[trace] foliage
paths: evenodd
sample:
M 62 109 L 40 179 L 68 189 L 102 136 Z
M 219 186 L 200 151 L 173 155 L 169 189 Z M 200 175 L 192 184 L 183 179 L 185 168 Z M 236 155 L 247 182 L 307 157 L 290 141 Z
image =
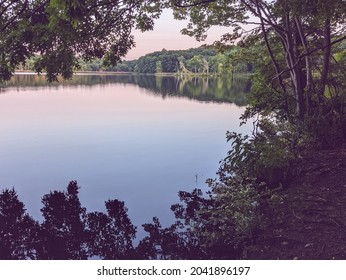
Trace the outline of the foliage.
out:
M 44 220 L 41 226 L 42 228 L 42 249 L 40 253 L 40 259 L 86 259 L 88 256 L 86 246 L 87 237 L 85 229 L 86 219 L 86 209 L 82 207 L 78 197 L 78 190 L 79 188 L 76 181 L 69 182 L 66 192 L 60 191 L 55 191 L 42 197 L 42 202 L 44 206 L 41 210 Z
M 190 19 L 189 25 L 181 32 L 201 40 L 205 39 L 207 30 L 213 26 L 224 26 L 233 28 L 232 33 L 225 34 L 215 45 L 223 50 L 222 55 L 211 49 L 192 49 L 186 52 L 165 50 L 146 55 L 127 67 L 143 73 L 175 72 L 179 69 L 197 73 L 207 70 L 220 74 L 254 70 L 252 92 L 249 105 L 243 117 L 243 121 L 254 119 L 254 131 L 251 137 L 231 132 L 227 133 L 227 140 L 231 142 L 231 148 L 227 156 L 221 163 L 217 179 L 208 181 L 210 191 L 207 197 L 199 190 L 179 193 L 181 203 L 171 206 L 177 220 L 169 227 L 163 228 L 158 219 L 154 218 L 153 223 L 144 225 L 144 229 L 148 234 L 135 249 L 132 244 L 136 231 L 128 216 L 124 203 L 116 200 L 106 202 L 107 214 L 99 212 L 89 213 L 79 203 L 77 182 L 71 182 L 66 192 L 54 192 L 44 196 L 42 212 L 45 219 L 40 227 L 38 243 L 26 243 L 26 234 L 35 234 L 35 222 L 28 218 L 30 233 L 18 229 L 25 219 L 23 204 L 17 200 L 15 192 L 5 191 L 1 197 L 2 220 L 9 218 L 16 227 L 4 225 L 1 229 L 4 234 L 1 245 L 5 248 L 4 258 L 28 258 L 79 259 L 96 256 L 108 259 L 132 258 L 167 259 L 241 258 L 248 242 L 252 241 L 257 230 L 261 225 L 261 210 L 273 190 L 284 187 L 294 175 L 293 162 L 308 148 L 329 148 L 342 141 L 345 136 L 346 115 L 344 110 L 345 98 L 345 35 L 346 7 L 343 0 L 309 1 L 218 0 L 176 0 L 163 3 L 172 6 L 176 19 Z M 87 61 L 94 57 L 103 58 L 104 68 L 113 65 L 133 46 L 133 39 L 130 34 L 132 27 L 136 25 L 145 30 L 152 28 L 153 22 L 149 15 L 159 16 L 162 6 L 156 1 L 125 1 L 110 5 L 101 1 L 87 2 L 74 1 L 70 3 L 52 0 L 48 2 L 9 1 L 9 10 L 1 9 L 0 29 L 4 35 L 0 41 L 0 63 L 1 79 L 8 79 L 16 66 L 23 63 L 35 53 L 41 54 L 33 63 L 37 71 L 48 71 L 48 80 L 54 80 L 59 73 L 65 78 L 71 77 L 73 67 L 79 67 L 78 56 Z M 238 47 L 224 47 L 229 43 L 233 44 L 238 39 Z M 23 252 L 18 250 L 21 242 L 25 244 Z M 245 30 L 243 26 L 251 24 L 252 30 Z M 15 241 L 6 238 L 13 235 Z
M 0 195 L 0 259 L 33 259 L 37 258 L 37 245 L 39 240 L 38 236 L 39 232 L 39 227 L 38 222 L 34 221 L 26 212 L 23 203 L 18 200 L 18 197 L 14 189 L 5 189 Z
M 192 193 L 180 191 L 179 194 L 180 200 L 184 203 L 173 205 L 171 208 L 174 213 L 177 220 L 173 225 L 163 229 L 157 217 L 153 218 L 153 224 L 143 224 L 144 230 L 150 235 L 142 239 L 138 247 L 139 252 L 147 252 L 143 255 L 143 258 L 154 259 L 203 259 L 212 258 L 212 255 L 209 255 L 208 248 L 202 248 L 203 241 L 196 230 L 198 224 L 202 221 L 206 221 L 206 217 L 199 216 L 199 210 L 211 207 L 214 201 L 203 197 L 201 190 L 196 189 L 191 192 Z
M 79 66 L 79 59 L 89 61 L 95 58 L 102 58 L 105 66 L 115 65 L 134 45 L 134 39 L 131 32 L 134 27 L 144 31 L 153 29 L 154 20 L 160 15 L 162 7 L 159 1 L 145 0 L 109 2 L 101 0 L 71 1 L 46 0 L 26 1 L 18 1 L 10 0 L 4 2 L 0 12 L 0 30 L 2 34 L 0 41 L 0 81 L 9 79 L 17 66 L 25 64 L 26 60 L 38 54 L 38 58 L 34 65 L 35 71 L 39 73 L 46 70 L 48 81 L 56 80 L 59 74 L 65 79 L 71 77 L 74 68 Z
M 140 259 L 159 259 L 163 260 L 172 259 L 190 259 L 194 258 L 198 259 L 198 247 L 194 245 L 192 239 L 189 235 L 184 232 L 180 231 L 179 227 L 175 224 L 173 224 L 167 228 L 163 228 L 160 223 L 158 218 L 154 217 L 152 224 L 144 224 L 143 227 L 144 229 L 149 235 L 143 238 L 140 242 L 137 248 L 137 253 Z
M 219 53 L 213 48 L 200 47 L 186 50 L 170 51 L 164 50 L 144 55 L 137 60 L 120 61 L 115 65 L 105 65 L 104 60 L 99 58 L 90 59 L 86 61 L 81 58 L 76 59 L 71 66 L 73 71 L 106 71 L 121 72 L 158 73 L 177 73 L 180 71 L 179 66 L 179 59 L 180 57 L 189 71 L 196 73 L 202 73 L 216 75 L 222 75 L 232 73 L 252 73 L 252 66 L 250 63 L 246 64 L 237 57 L 237 53 L 241 50 L 238 48 L 231 48 L 231 50 L 224 53 Z M 36 55 L 25 60 L 25 63 L 17 66 L 16 70 L 32 70 L 39 67 L 41 62 L 43 70 L 44 66 L 42 56 Z M 65 58 L 57 56 L 56 60 Z M 51 67 L 59 67 L 56 65 L 51 65 Z
M 127 209 L 124 205 L 124 202 L 114 199 L 116 200 L 109 200 L 105 203 L 107 211 L 107 215 L 101 212 L 96 212 L 88 213 L 87 224 L 87 229 L 89 236 L 89 244 L 88 244 L 90 255 L 100 257 L 103 259 L 131 259 L 134 255 L 134 250 L 132 242 L 136 234 L 136 227 L 133 226 L 131 221 L 127 215 Z
M 176 218 L 176 222 L 167 228 L 163 228 L 157 218 L 154 218 L 152 224 L 145 224 L 144 229 L 150 234 L 141 241 L 138 247 L 141 251 L 146 252 L 145 258 L 176 259 L 238 259 L 243 258 L 244 249 L 252 238 L 260 222 L 257 208 L 260 203 L 260 198 L 256 189 L 253 187 L 255 183 L 252 179 L 242 180 L 238 177 L 230 186 L 215 180 L 207 180 L 211 191 L 206 198 L 200 189 L 195 189 L 191 192 L 179 192 L 181 203 L 175 204 L 171 208 L 174 213 Z
M 215 195 L 216 204 L 221 205 L 213 211 L 213 218 L 217 217 L 222 225 L 220 233 L 226 236 L 217 237 L 220 239 L 228 238 L 228 242 L 234 242 L 227 233 L 228 229 L 233 226 L 236 236 L 251 236 L 254 229 L 259 225 L 259 218 L 256 214 L 256 208 L 259 204 L 260 197 L 258 191 L 255 186 L 259 187 L 260 185 L 256 184 L 255 179 L 251 178 L 245 178 L 237 177 L 227 184 L 213 180 L 208 181 L 209 186 Z
M 232 27 L 233 31 L 224 35 L 216 45 L 222 47 L 228 43 L 233 43 L 238 39 L 238 44 L 242 49 L 246 49 L 243 54 L 239 52 L 246 62 L 250 58 L 255 67 L 257 80 L 254 85 L 254 96 L 251 108 L 255 114 L 265 115 L 272 114 L 284 124 L 284 118 L 293 126 L 310 128 L 307 122 L 317 116 L 322 120 L 334 112 L 340 116 L 339 121 L 334 123 L 335 127 L 334 131 L 340 131 L 343 124 L 344 114 L 342 107 L 344 96 L 344 63 L 342 57 L 344 49 L 346 13 L 344 1 L 340 0 L 322 1 L 288 1 L 242 0 L 232 1 L 210 0 L 206 1 L 184 0 L 177 0 L 171 2 L 177 19 L 189 19 L 189 25 L 181 31 L 186 35 L 194 36 L 199 40 L 205 39 L 207 30 L 213 26 L 221 26 Z M 246 30 L 243 26 L 249 26 L 250 30 Z M 314 124 L 312 129 L 308 134 L 314 132 Z
M 288 127 L 284 127 L 280 122 L 276 123 L 269 119 L 261 119 L 256 127 L 259 131 L 252 137 L 230 132 L 226 136 L 232 147 L 227 156 L 221 163 L 217 179 L 208 179 L 207 182 L 210 189 L 206 197 L 201 190 L 196 189 L 191 192 L 179 192 L 181 203 L 171 206 L 177 221 L 167 228 L 163 228 L 157 218 L 150 224 L 143 225 L 145 229 L 150 235 L 142 240 L 138 248 L 146 252 L 145 258 L 176 259 L 240 259 L 245 257 L 246 248 L 255 240 L 258 232 L 263 225 L 262 220 L 262 209 L 271 199 L 275 190 L 283 187 L 283 183 L 287 183 L 292 177 L 292 164 L 294 157 L 290 148 L 295 146 L 297 138 Z
M 240 59 L 232 61 L 235 56 L 234 53 L 237 53 L 239 49 L 235 47 L 231 48 L 231 51 L 223 53 L 218 53 L 215 48 L 205 47 L 201 47 L 197 48 L 193 48 L 186 50 L 168 50 L 164 49 L 156 52 L 147 54 L 141 57 L 137 60 L 128 61 L 124 61 L 116 66 L 114 67 L 103 67 L 103 70 L 108 71 L 118 71 L 146 73 L 177 73 L 181 70 L 179 65 L 181 60 L 184 64 L 184 65 L 190 72 L 212 74 L 220 75 L 230 73 L 233 69 L 238 73 L 246 73 L 253 71 L 245 65 Z
M 195 55 L 189 60 L 188 60 L 187 64 L 187 68 L 192 70 L 194 73 L 201 72 L 202 72 L 203 66 L 203 57 L 199 55 Z
M 123 202 L 115 199 L 106 202 L 107 213 L 97 212 L 87 213 L 85 208 L 81 206 L 78 195 L 79 186 L 76 181 L 70 181 L 66 191 L 54 191 L 47 194 L 42 198 L 43 207 L 41 211 L 44 219 L 41 224 L 25 213 L 24 204 L 20 202 L 14 189 L 10 190 L 6 189 L 1 192 L 0 197 L 0 259 L 51 259 L 74 260 L 95 257 L 106 259 L 128 259 L 135 256 L 132 242 L 135 238 L 136 230 L 127 215 L 127 210 Z
M 292 163 L 295 157 L 295 153 L 298 147 L 299 136 L 288 128 L 279 123 L 274 123 L 269 118 L 261 121 L 257 125 L 258 132 L 252 137 L 246 136 L 232 132 L 227 132 L 227 140 L 232 142 L 232 147 L 228 153 L 228 155 L 221 163 L 219 173 L 220 181 L 227 182 L 237 176 L 255 178 L 258 183 L 264 183 L 271 188 L 278 188 L 284 184 L 287 185 L 293 174 Z
M 76 181 L 71 181 L 68 186 L 66 191 L 53 191 L 43 197 L 42 201 L 45 206 L 41 209 L 44 219 L 41 224 L 26 215 L 23 203 L 19 201 L 15 190 L 4 190 L 0 196 L 0 228 L 2 235 L 0 240 L 1 252 L 0 259 L 85 259 L 93 257 L 105 259 L 201 259 L 240 258 L 244 245 L 252 234 L 257 204 L 259 200 L 249 183 L 243 182 L 234 186 L 234 191 L 215 181 L 209 181 L 212 193 L 205 197 L 200 189 L 196 189 L 191 192 L 179 192 L 181 203 L 174 204 L 171 208 L 175 215 L 177 221 L 167 228 L 163 228 L 157 217 L 153 218 L 153 223 L 144 224 L 143 228 L 149 234 L 139 241 L 138 247 L 133 246 L 136 230 L 127 214 L 127 210 L 123 202 L 116 199 L 105 202 L 107 212 L 87 212 L 85 208 L 81 206 L 78 196 L 79 188 Z M 225 201 L 229 202 L 233 207 L 220 208 L 221 205 L 225 205 Z M 242 187 L 242 191 L 236 193 L 235 189 Z
M 209 29 L 213 26 L 224 26 L 233 28 L 232 32 L 225 34 L 214 46 L 227 50 L 227 45 L 238 41 L 238 51 L 229 53 L 228 67 L 234 70 L 239 61 L 243 62 L 244 69 L 250 70 L 253 65 L 252 91 L 249 97 L 249 105 L 242 118 L 243 123 L 251 119 L 254 125 L 253 136 L 247 136 L 228 131 L 227 140 L 231 142 L 231 148 L 227 156 L 221 163 L 217 180 L 209 180 L 214 208 L 197 211 L 198 215 L 204 213 L 209 215 L 208 222 L 204 220 L 195 232 L 203 227 L 204 239 L 203 246 L 218 242 L 226 246 L 235 242 L 241 236 L 239 244 L 243 244 L 260 225 L 261 217 L 258 210 L 266 204 L 265 200 L 270 199 L 268 192 L 287 186 L 295 173 L 294 164 L 301 155 L 311 149 L 332 147 L 341 142 L 345 136 L 344 87 L 344 64 L 346 7 L 342 0 L 322 1 L 310 1 L 303 3 L 299 1 L 273 1 L 251 0 L 228 1 L 216 0 L 179 0 L 171 1 L 176 19 L 186 19 L 190 21 L 182 33 L 204 40 Z M 218 230 L 207 225 L 209 221 L 220 222 Z M 223 69 L 223 63 L 218 63 L 218 56 L 213 59 L 218 65 L 220 73 Z M 223 230 L 229 234 L 223 236 Z M 249 25 L 250 30 L 243 27 Z M 205 230 L 204 225 L 211 231 Z M 199 240 L 203 240 L 200 234 Z

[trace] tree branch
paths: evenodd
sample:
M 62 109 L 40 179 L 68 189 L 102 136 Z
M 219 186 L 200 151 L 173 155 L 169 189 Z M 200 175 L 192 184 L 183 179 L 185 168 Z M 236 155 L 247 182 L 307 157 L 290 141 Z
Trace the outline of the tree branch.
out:
M 285 73 L 294 69 L 301 61 L 304 57 L 310 55 L 315 52 L 320 50 L 324 50 L 324 49 L 329 47 L 344 40 L 346 40 L 346 35 L 342 37 L 333 41 L 329 44 L 322 47 L 319 47 L 312 50 L 299 56 L 297 61 L 294 65 L 289 68 L 286 69 L 282 71 L 271 80 L 273 80 L 277 79 L 280 76 Z
M 0 29 L 0 32 L 2 32 L 9 26 L 14 22 L 15 22 L 18 17 L 26 10 L 28 2 L 28 0 L 24 0 L 26 1 L 23 4 L 23 6 L 19 12 L 8 22 Z
M 333 41 L 328 44 L 323 46 L 324 47 L 318 47 L 314 49 L 313 49 L 310 51 L 299 56 L 299 58 L 302 58 L 315 52 L 320 50 L 324 50 L 324 49 L 329 47 L 344 40 L 346 40 L 346 35 L 345 35 L 341 37 L 340 38 Z
M 256 1 L 256 5 L 257 11 L 260 17 L 261 27 L 262 32 L 265 43 L 269 54 L 272 62 L 276 71 L 276 74 L 280 73 L 280 69 L 279 65 L 276 60 L 274 56 L 273 52 L 269 43 L 268 37 L 267 36 L 267 32 L 265 29 L 265 27 L 263 19 L 261 13 L 260 7 L 258 1 Z M 280 86 L 284 93 L 285 91 L 286 93 L 286 89 L 283 83 L 281 76 L 279 78 L 279 82 Z M 273 84 L 272 82 L 272 87 L 274 88 Z
M 195 3 L 183 5 L 182 4 L 174 3 L 174 7 L 175 6 L 178 8 L 188 8 L 197 6 L 203 4 L 207 4 L 212 3 L 217 1 L 215 0 L 202 0 L 200 1 Z
M 265 17 L 261 14 L 259 14 L 257 10 L 248 3 L 247 2 L 246 0 L 241 0 L 240 2 L 244 5 L 245 5 L 248 10 L 255 16 L 260 19 L 262 19 L 265 24 L 270 26 L 281 36 L 285 31 L 284 29 L 272 21 L 270 17 Z M 251 4 L 256 6 L 258 1 L 259 0 L 255 0 L 255 4 L 253 3 L 251 3 Z

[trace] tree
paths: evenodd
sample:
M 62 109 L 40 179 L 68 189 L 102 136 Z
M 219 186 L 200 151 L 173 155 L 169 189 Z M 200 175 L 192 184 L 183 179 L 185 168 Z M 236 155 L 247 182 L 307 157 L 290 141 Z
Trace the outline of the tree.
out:
M 167 260 L 178 259 L 195 258 L 195 255 L 190 251 L 191 249 L 185 241 L 183 237 L 185 233 L 180 230 L 176 223 L 166 228 L 163 228 L 158 218 L 154 216 L 153 223 L 144 224 L 143 226 L 144 230 L 148 233 L 148 236 L 144 237 L 140 242 L 136 249 L 136 253 L 139 259 L 156 259 Z
M 203 63 L 203 57 L 200 55 L 195 55 L 189 60 L 188 60 L 186 64 L 190 71 L 192 70 L 195 73 L 201 72 L 203 69 L 204 64 Z
M 105 203 L 107 211 L 107 214 L 100 212 L 93 212 L 88 214 L 87 225 L 89 237 L 89 251 L 91 256 L 96 256 L 105 259 L 130 259 L 134 257 L 134 248 L 132 242 L 134 240 L 136 233 L 136 228 L 132 223 L 127 214 L 127 209 L 124 205 L 124 202 L 114 199 L 116 200 L 109 200 Z
M 227 61 L 226 62 L 226 57 L 224 54 L 218 53 L 218 54 L 214 56 L 209 58 L 209 65 L 210 63 L 211 72 L 215 73 L 219 75 L 221 75 L 224 71 L 224 66 L 226 65 Z
M 2 35 L 0 39 L 0 81 L 8 80 L 18 65 L 25 64 L 25 60 L 39 53 L 39 59 L 35 62 L 34 69 L 39 73 L 46 70 L 48 81 L 56 80 L 59 74 L 65 79 L 72 77 L 73 69 L 79 66 L 78 58 L 88 61 L 94 58 L 102 58 L 105 66 L 114 65 L 135 45 L 133 36 L 131 32 L 133 28 L 138 28 L 143 31 L 153 29 L 154 19 L 160 15 L 162 9 L 160 2 L 151 0 L 125 0 L 121 1 L 89 0 L 37 0 L 33 1 L 23 0 L 1 1 L 0 14 L 0 31 Z
M 79 188 L 76 181 L 71 181 L 68 186 L 66 191 L 55 191 L 45 195 L 42 199 L 43 207 L 41 210 L 44 220 L 41 226 L 41 238 L 42 246 L 39 255 L 39 259 L 59 259 L 66 260 L 71 259 L 75 260 L 88 258 L 88 253 L 86 245 L 88 238 L 85 228 L 86 224 L 86 209 L 82 207 L 78 197 L 78 190 Z
M 158 58 L 151 55 L 145 55 L 147 56 L 140 57 L 138 60 L 138 71 L 142 73 L 155 73 L 156 71 L 156 64 L 158 60 Z
M 218 25 L 232 27 L 232 32 L 225 34 L 221 39 L 221 43 L 233 42 L 240 38 L 243 45 L 255 39 L 264 44 L 272 66 L 271 84 L 273 93 L 281 95 L 283 99 L 289 99 L 290 107 L 286 111 L 286 115 L 293 115 L 303 122 L 307 116 L 313 115 L 323 107 L 328 100 L 327 96 L 329 91 L 336 95 L 340 95 L 341 89 L 331 79 L 337 72 L 332 73 L 333 55 L 333 49 L 337 44 L 346 39 L 345 33 L 346 7 L 344 1 L 340 0 L 320 1 L 295 1 L 235 0 L 231 1 L 215 0 L 174 0 L 172 6 L 175 11 L 175 17 L 179 19 L 190 19 L 190 23 L 182 32 L 187 35 L 194 36 L 199 40 L 206 39 L 206 32 L 211 26 Z M 244 30 L 245 25 L 251 25 L 252 30 Z
M 162 67 L 162 63 L 159 59 L 156 63 L 156 73 L 162 73 L 163 69 Z
M 4 260 L 19 259 L 37 259 L 37 254 L 39 226 L 38 222 L 27 214 L 23 203 L 18 200 L 18 197 L 14 189 L 5 189 L 0 195 L 0 259 Z
M 177 67 L 178 63 L 177 55 L 172 53 L 168 53 L 166 52 L 161 56 L 163 72 L 168 73 L 172 73 L 177 71 Z
M 132 243 L 136 234 L 136 228 L 132 223 L 127 214 L 127 209 L 122 201 L 114 199 L 105 202 L 107 213 L 97 212 L 87 213 L 85 208 L 81 206 L 78 194 L 79 187 L 76 181 L 70 181 L 66 191 L 53 191 L 43 197 L 42 201 L 44 205 L 41 211 L 45 220 L 40 224 L 25 213 L 24 204 L 20 202 L 14 189 L 10 190 L 6 189 L 0 194 L 0 259 L 33 259 L 74 260 L 87 259 L 94 256 L 106 259 L 130 259 L 138 256 Z

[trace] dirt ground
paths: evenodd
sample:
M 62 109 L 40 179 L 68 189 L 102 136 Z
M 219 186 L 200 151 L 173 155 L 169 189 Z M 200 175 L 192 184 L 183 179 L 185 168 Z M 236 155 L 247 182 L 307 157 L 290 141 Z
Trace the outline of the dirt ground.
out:
M 263 226 L 254 242 L 248 249 L 246 253 L 246 259 L 342 259 L 346 260 L 346 144 L 336 149 L 319 151 L 301 160 L 301 166 L 299 174 L 287 188 L 278 191 L 278 199 L 274 200 L 264 207 L 263 214 Z

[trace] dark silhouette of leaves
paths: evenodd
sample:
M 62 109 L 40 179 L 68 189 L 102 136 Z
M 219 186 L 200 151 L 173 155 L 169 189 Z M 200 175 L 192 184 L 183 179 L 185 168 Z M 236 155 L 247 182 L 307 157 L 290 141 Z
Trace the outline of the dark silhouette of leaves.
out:
M 78 190 L 77 181 L 73 181 L 68 184 L 67 192 L 57 191 L 52 192 L 44 196 L 42 199 L 44 206 L 41 210 L 44 220 L 42 224 L 42 229 L 41 233 L 42 237 L 42 249 L 40 258 L 45 259 L 87 259 L 88 256 L 86 246 L 87 235 L 85 229 L 86 219 L 86 209 L 81 206 L 78 196 Z
M 116 200 L 109 200 L 105 203 L 107 211 L 107 214 L 100 212 L 93 212 L 88 214 L 88 220 L 89 246 L 90 254 L 105 259 L 132 259 L 134 256 L 134 248 L 132 242 L 136 235 L 136 228 L 132 223 L 127 214 L 127 209 L 124 205 L 124 202 L 114 199 Z
M 14 189 L 5 189 L 0 195 L 0 259 L 35 259 L 37 252 L 35 248 L 38 242 L 38 237 L 39 227 L 38 223 L 27 214 L 23 203 L 18 200 L 18 197 Z

